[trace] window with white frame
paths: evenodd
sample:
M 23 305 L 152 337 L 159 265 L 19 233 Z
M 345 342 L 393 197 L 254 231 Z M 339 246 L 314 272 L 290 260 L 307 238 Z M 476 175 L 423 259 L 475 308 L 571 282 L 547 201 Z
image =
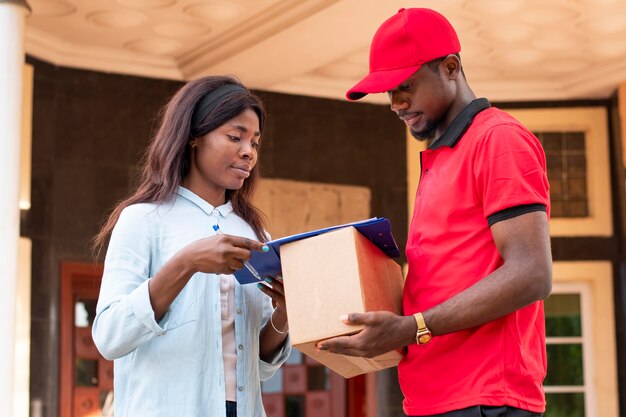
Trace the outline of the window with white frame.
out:
M 589 289 L 587 285 L 579 283 L 570 283 L 555 284 L 552 295 L 545 301 L 546 331 L 548 370 L 544 385 L 547 403 L 545 417 L 595 417 L 594 392 L 592 381 L 592 332 L 590 320 L 591 314 Z

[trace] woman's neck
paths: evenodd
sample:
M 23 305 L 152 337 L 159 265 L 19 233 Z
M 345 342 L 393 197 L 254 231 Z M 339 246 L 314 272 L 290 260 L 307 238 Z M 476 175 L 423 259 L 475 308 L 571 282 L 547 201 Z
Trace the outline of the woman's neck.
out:
M 201 182 L 195 181 L 194 182 L 192 178 L 188 177 L 182 180 L 181 185 L 200 197 L 201 198 L 214 207 L 218 207 L 226 203 L 226 190 L 222 188 L 210 187 L 207 186 Z

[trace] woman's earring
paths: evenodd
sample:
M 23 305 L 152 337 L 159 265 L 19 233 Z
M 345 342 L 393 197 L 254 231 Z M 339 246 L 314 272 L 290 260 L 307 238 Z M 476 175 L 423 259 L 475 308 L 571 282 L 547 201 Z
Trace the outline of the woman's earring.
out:
M 194 140 L 190 142 L 190 145 L 192 149 L 195 149 L 197 146 L 197 142 L 198 141 Z

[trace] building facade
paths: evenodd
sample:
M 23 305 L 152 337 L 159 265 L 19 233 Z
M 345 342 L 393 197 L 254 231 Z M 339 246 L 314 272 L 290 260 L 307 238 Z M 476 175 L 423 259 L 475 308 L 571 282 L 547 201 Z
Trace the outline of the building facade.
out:
M 104 415 L 111 404 L 112 367 L 94 351 L 89 329 L 97 296 L 101 259 L 91 251 L 90 242 L 109 209 L 129 192 L 136 178 L 138 161 L 155 128 L 157 112 L 182 84 L 178 82 L 65 68 L 29 57 L 26 72 L 26 122 L 23 165 L 30 168 L 22 176 L 26 203 L 21 211 L 21 261 L 16 327 L 16 409 L 34 417 L 58 417 Z M 547 153 L 553 212 L 551 230 L 554 265 L 554 293 L 546 302 L 548 337 L 549 373 L 545 386 L 549 401 L 548 416 L 615 417 L 626 414 L 626 269 L 623 124 L 626 119 L 626 86 L 617 89 L 610 99 L 566 102 L 493 103 L 511 112 L 538 135 Z M 419 179 L 418 146 L 387 106 L 339 101 L 258 91 L 270 114 L 260 160 L 266 194 L 279 188 L 294 202 L 272 205 L 270 199 L 259 200 L 277 236 L 374 215 L 390 218 L 399 247 L 405 244 L 413 194 Z M 401 416 L 401 396 L 393 369 L 345 381 L 296 353 L 274 379 L 264 384 L 266 410 L 269 416 Z M 353 203 L 340 211 L 342 198 Z

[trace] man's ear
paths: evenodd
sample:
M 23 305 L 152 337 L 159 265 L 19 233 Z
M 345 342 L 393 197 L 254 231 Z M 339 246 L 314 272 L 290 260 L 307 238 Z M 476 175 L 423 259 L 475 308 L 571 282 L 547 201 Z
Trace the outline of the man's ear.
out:
M 455 54 L 449 54 L 442 62 L 443 70 L 445 75 L 450 79 L 456 79 L 461 72 L 461 63 L 459 57 Z

